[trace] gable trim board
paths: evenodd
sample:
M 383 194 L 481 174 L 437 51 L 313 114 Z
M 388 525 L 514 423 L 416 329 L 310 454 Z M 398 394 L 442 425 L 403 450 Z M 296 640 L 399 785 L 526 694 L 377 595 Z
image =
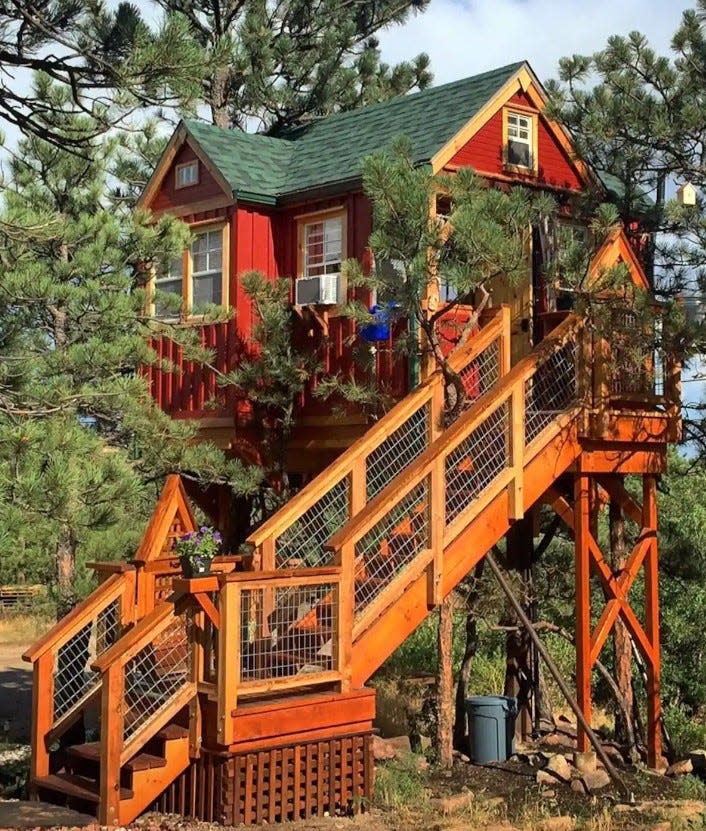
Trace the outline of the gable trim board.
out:
M 590 266 L 590 274 L 594 275 L 600 273 L 600 269 L 609 269 L 622 261 L 627 265 L 634 284 L 644 290 L 649 290 L 649 283 L 642 265 L 639 260 L 622 227 L 612 231 L 595 254 Z

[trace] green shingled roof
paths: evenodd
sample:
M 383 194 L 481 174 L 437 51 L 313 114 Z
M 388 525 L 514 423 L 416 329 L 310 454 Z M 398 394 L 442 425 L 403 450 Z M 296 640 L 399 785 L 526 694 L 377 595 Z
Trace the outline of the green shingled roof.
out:
M 278 198 L 359 179 L 363 159 L 388 145 L 397 136 L 403 134 L 410 139 L 414 162 L 422 163 L 430 160 L 463 126 L 524 64 L 519 62 L 465 79 L 347 112 L 336 114 L 291 131 L 279 139 L 222 128 L 190 120 L 184 122 L 186 129 L 232 187 L 236 198 L 274 205 Z

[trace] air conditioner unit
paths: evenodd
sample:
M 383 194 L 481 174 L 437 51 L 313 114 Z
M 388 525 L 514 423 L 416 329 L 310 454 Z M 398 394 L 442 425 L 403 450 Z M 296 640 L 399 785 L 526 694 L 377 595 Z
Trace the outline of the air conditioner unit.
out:
M 295 289 L 295 301 L 297 306 L 318 305 L 334 305 L 343 302 L 341 287 L 342 281 L 339 273 L 311 277 L 297 278 Z

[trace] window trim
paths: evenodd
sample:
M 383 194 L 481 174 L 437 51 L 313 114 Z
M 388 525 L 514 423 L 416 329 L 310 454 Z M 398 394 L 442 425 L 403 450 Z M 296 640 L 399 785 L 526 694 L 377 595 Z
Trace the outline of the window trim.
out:
M 307 226 L 319 222 L 340 218 L 342 226 L 341 245 L 341 264 L 348 258 L 347 221 L 347 212 L 346 207 L 340 207 L 295 216 L 297 223 L 297 278 L 305 277 L 304 271 L 305 257 L 305 232 Z
M 229 306 L 230 268 L 230 225 L 227 220 L 209 221 L 194 223 L 189 227 L 193 237 L 201 233 L 221 231 L 222 241 L 221 257 L 222 263 L 221 282 L 221 301 L 220 306 L 225 309 Z M 179 316 L 160 318 L 161 320 L 170 321 L 179 320 L 183 322 L 197 322 L 203 320 L 203 315 L 191 313 L 193 301 L 193 265 L 192 242 L 184 250 L 182 254 L 182 304 Z M 155 306 L 154 299 L 156 284 L 156 280 L 153 276 L 151 283 L 149 314 L 155 317 Z
M 503 108 L 502 125 L 502 148 L 503 166 L 506 171 L 525 175 L 536 176 L 538 172 L 538 112 L 528 107 L 521 105 L 509 104 Z M 521 165 L 512 164 L 508 160 L 509 136 L 509 117 L 512 114 L 529 118 L 532 132 L 530 146 L 532 157 L 532 166 L 528 167 Z
M 183 189 L 195 186 L 200 183 L 200 166 L 198 158 L 187 162 L 175 165 L 175 190 Z M 180 184 L 179 179 L 180 171 L 194 166 L 196 170 L 196 177 L 194 181 L 182 184 Z

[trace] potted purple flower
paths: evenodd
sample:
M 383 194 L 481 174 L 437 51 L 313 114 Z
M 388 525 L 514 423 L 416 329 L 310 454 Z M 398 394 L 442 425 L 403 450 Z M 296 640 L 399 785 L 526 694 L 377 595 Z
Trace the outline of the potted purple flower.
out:
M 184 576 L 188 578 L 209 574 L 211 564 L 214 558 L 218 553 L 222 542 L 222 538 L 219 532 L 210 526 L 202 526 L 197 530 L 186 534 L 177 540 L 175 547 L 175 553 L 179 558 Z

